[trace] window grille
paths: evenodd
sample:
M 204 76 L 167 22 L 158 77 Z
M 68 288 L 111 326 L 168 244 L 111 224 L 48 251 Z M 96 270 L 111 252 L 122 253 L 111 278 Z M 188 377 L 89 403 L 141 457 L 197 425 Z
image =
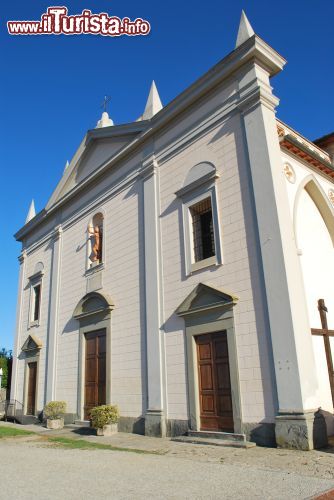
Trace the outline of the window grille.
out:
M 215 255 L 215 247 L 213 223 L 212 213 L 211 198 L 208 198 L 190 207 L 190 211 L 192 219 L 193 235 L 193 249 L 195 262 L 206 259 Z

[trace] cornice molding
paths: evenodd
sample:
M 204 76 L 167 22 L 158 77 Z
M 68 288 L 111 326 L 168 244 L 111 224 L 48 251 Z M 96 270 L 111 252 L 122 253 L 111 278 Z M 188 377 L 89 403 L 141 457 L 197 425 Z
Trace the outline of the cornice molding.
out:
M 18 257 L 18 259 L 21 266 L 24 262 L 27 256 L 27 252 L 25 248 Z
M 95 129 L 90 129 L 87 133 L 86 145 L 90 143 L 93 140 L 100 139 L 126 137 L 126 136 L 140 133 L 147 128 L 149 124 L 149 120 L 142 120 L 144 121 L 130 123 L 121 125 L 117 125 Z
M 279 99 L 275 96 L 264 89 L 260 86 L 257 87 L 250 92 L 242 97 L 237 104 L 238 109 L 244 114 L 250 112 L 259 105 L 263 105 L 272 111 L 276 111 L 275 110 L 279 103 Z
M 41 270 L 28 277 L 29 282 L 35 282 L 41 280 L 44 275 L 45 271 L 43 270 Z
M 334 169 L 333 165 L 329 161 L 324 158 L 316 151 L 311 149 L 308 145 L 304 143 L 300 143 L 296 138 L 289 134 L 280 137 L 280 146 L 296 156 L 300 158 L 327 175 L 333 180 L 334 176 Z
M 154 155 L 151 155 L 151 156 L 144 160 L 143 159 L 142 167 L 139 172 L 140 177 L 144 180 L 156 174 L 157 172 L 158 167 L 158 163 Z

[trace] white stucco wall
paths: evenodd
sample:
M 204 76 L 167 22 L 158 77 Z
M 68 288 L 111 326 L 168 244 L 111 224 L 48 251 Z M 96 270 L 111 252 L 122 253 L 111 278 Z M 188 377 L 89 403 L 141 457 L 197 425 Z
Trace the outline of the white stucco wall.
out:
M 318 299 L 323 298 L 328 309 L 327 317 L 329 328 L 334 328 L 334 299 L 332 287 L 332 278 L 334 270 L 334 252 L 333 243 L 328 229 L 314 199 L 307 192 L 308 182 L 315 183 L 318 197 L 324 197 L 330 205 L 328 197 L 328 190 L 334 187 L 332 181 L 293 156 L 283 152 L 282 157 L 282 164 L 287 161 L 293 168 L 296 175 L 295 183 L 286 182 L 289 197 L 291 220 L 294 225 L 296 244 L 296 250 L 300 256 L 300 261 L 303 273 L 308 311 L 310 328 L 321 328 L 320 316 L 317 307 Z M 322 408 L 326 411 L 333 412 L 333 406 L 330 389 L 323 338 L 313 336 L 314 355 L 317 370 L 318 388 L 318 397 Z M 331 338 L 332 351 L 334 357 L 334 342 Z M 334 428 L 329 430 L 334 432 Z
M 302 266 L 307 300 L 310 322 L 311 326 L 315 328 L 321 328 L 319 313 L 317 309 L 317 302 L 319 298 L 324 298 L 329 311 L 328 316 L 329 325 L 334 319 L 334 297 L 332 291 L 332 281 L 329 277 L 334 275 L 334 255 L 333 244 L 323 219 L 314 202 L 307 192 L 304 189 L 300 196 L 297 212 L 297 227 L 298 247 L 302 253 L 300 257 Z M 314 336 L 313 340 L 316 364 L 319 380 L 319 386 L 321 405 L 325 410 L 331 410 L 333 405 L 331 396 L 323 338 Z

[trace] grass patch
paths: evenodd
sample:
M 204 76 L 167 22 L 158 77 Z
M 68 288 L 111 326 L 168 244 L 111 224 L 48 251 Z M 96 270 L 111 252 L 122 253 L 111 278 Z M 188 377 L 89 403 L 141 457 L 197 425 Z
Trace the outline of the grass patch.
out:
M 14 437 L 19 436 L 25 436 L 34 434 L 33 432 L 19 429 L 13 427 L 1 426 L 0 427 L 0 438 Z
M 118 451 L 135 453 L 140 454 L 161 455 L 165 452 L 143 450 L 134 448 L 126 448 L 105 444 L 87 441 L 82 439 L 74 439 L 62 437 L 48 437 L 48 440 L 52 442 L 65 448 L 74 449 L 96 449 L 114 451 Z

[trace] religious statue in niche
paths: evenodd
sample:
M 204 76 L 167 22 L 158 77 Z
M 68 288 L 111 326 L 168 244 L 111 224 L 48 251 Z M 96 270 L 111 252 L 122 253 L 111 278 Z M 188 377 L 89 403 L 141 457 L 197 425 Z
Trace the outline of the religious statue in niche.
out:
M 91 244 L 91 252 L 89 258 L 92 264 L 98 264 L 102 262 L 102 225 L 94 225 L 90 223 L 88 226 L 88 233 Z

